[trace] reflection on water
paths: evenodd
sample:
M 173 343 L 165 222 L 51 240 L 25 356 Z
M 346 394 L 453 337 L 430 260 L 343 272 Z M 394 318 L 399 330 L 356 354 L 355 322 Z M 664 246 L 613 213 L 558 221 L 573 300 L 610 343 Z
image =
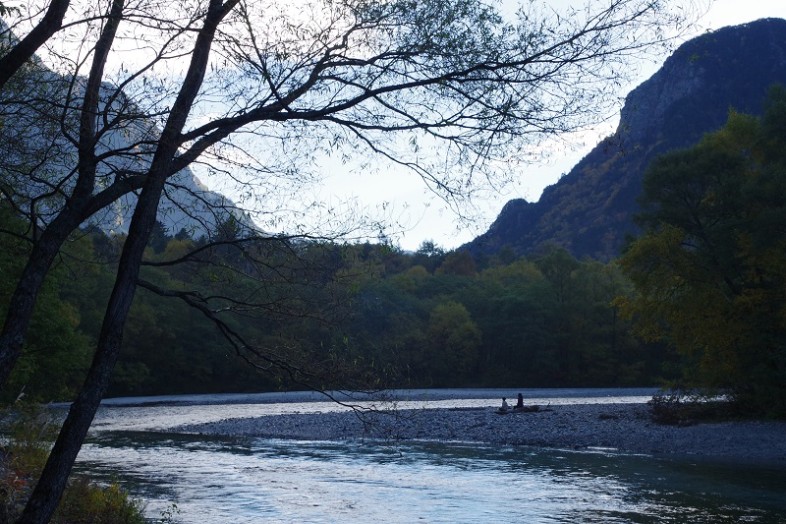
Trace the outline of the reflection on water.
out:
M 210 405 L 191 405 L 158 398 L 152 406 L 103 407 L 94 425 L 92 435 L 80 454 L 77 469 L 107 480 L 118 480 L 146 502 L 148 516 L 154 520 L 174 502 L 178 507 L 177 522 L 207 524 L 242 523 L 508 523 L 727 523 L 748 522 L 765 524 L 786 523 L 786 471 L 661 460 L 646 457 L 527 448 L 427 443 L 391 445 L 224 438 L 175 434 L 167 429 L 179 424 L 280 413 L 311 413 L 342 409 L 332 402 L 277 403 L 262 397 L 243 396 L 220 405 L 221 397 L 212 397 Z M 499 391 L 475 391 L 467 398 L 451 392 L 396 404 L 400 407 L 466 407 L 497 406 Z M 587 391 L 576 390 L 563 395 L 524 393 L 534 403 L 611 402 L 644 401 L 638 392 L 610 393 L 587 400 Z
M 177 435 L 123 432 L 102 435 L 83 448 L 78 467 L 105 478 L 119 480 L 147 501 L 149 517 L 155 517 L 173 501 L 180 510 L 178 521 L 192 523 L 359 523 L 376 522 L 405 523 L 516 522 L 539 523 L 712 523 L 731 522 L 786 523 L 786 472 L 661 460 L 643 457 L 525 448 L 497 448 L 452 444 L 410 444 L 394 446 L 357 443 L 296 442 L 254 439 L 238 440 Z

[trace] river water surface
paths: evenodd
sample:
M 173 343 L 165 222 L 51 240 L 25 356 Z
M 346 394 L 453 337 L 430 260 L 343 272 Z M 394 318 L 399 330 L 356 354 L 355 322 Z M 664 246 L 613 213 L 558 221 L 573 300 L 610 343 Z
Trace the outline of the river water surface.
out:
M 268 414 L 320 412 L 345 408 L 330 402 L 318 402 L 304 395 L 180 397 L 111 400 L 100 412 L 90 438 L 80 454 L 77 469 L 104 479 L 118 481 L 144 502 L 150 521 L 159 521 L 163 512 L 174 512 L 174 522 L 191 523 L 593 523 L 786 523 L 786 471 L 772 468 L 660 459 L 595 451 L 547 450 L 523 447 L 492 447 L 463 443 L 344 443 L 259 439 L 221 438 L 178 434 L 168 429 L 180 424 Z M 524 391 L 532 403 L 627 402 L 647 400 L 640 391 Z M 484 390 L 443 392 L 396 404 L 400 407 L 496 407 L 501 392 Z

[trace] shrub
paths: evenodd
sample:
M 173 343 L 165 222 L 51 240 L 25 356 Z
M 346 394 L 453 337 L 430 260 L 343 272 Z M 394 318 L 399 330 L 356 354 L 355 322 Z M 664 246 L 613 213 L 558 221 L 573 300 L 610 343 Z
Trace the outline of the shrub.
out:
M 51 523 L 56 524 L 144 524 L 145 520 L 142 514 L 142 509 L 138 502 L 129 497 L 128 493 L 115 483 L 105 486 L 98 485 L 85 478 L 80 477 L 72 480 L 69 485 Z
M 46 461 L 51 445 L 58 431 L 58 425 L 51 414 L 36 404 L 17 403 L 0 411 L 0 425 L 4 438 L 0 447 L 0 522 L 14 522 L 21 513 L 38 476 Z M 83 477 L 71 479 L 51 523 L 59 524 L 144 524 L 145 520 L 139 502 L 131 498 L 128 493 L 115 483 L 104 487 Z
M 755 414 L 746 412 L 741 405 L 722 396 L 710 396 L 697 391 L 690 390 L 686 391 L 672 389 L 655 395 L 649 402 L 651 419 L 656 423 L 665 425 L 686 426 L 704 422 L 713 422 L 751 417 Z

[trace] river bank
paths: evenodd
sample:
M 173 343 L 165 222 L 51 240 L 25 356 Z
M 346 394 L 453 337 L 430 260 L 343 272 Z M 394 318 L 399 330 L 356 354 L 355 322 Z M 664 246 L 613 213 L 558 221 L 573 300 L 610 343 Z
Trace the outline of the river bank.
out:
M 688 426 L 665 426 L 651 422 L 648 404 L 642 403 L 620 404 L 586 404 L 552 405 L 533 412 L 498 414 L 494 408 L 439 408 L 361 412 L 354 411 L 326 413 L 279 415 L 234 419 L 178 427 L 178 432 L 214 435 L 306 440 L 343 440 L 380 439 L 393 441 L 424 440 L 476 442 L 494 445 L 519 445 L 582 450 L 601 449 L 625 453 L 646 454 L 656 456 L 687 456 L 717 460 L 763 464 L 786 469 L 786 422 L 742 421 L 697 424 Z

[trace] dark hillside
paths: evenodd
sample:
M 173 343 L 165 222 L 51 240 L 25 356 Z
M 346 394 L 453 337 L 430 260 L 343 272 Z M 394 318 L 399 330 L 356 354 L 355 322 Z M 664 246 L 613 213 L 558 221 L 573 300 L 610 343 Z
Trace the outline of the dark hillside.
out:
M 555 244 L 563 246 L 575 256 L 609 260 L 619 254 L 627 235 L 635 231 L 631 217 L 636 211 L 643 172 L 654 157 L 672 149 L 693 145 L 703 134 L 723 126 L 730 109 L 759 115 L 769 86 L 775 83 L 786 83 L 786 19 L 765 19 L 748 24 L 725 28 L 696 38 L 680 46 L 657 73 L 630 93 L 621 112 L 621 121 L 615 134 L 605 139 L 557 183 L 547 188 L 538 202 L 530 203 L 520 199 L 508 201 L 489 230 L 463 247 L 476 254 L 492 255 L 507 245 L 518 255 L 536 252 L 542 245 Z

